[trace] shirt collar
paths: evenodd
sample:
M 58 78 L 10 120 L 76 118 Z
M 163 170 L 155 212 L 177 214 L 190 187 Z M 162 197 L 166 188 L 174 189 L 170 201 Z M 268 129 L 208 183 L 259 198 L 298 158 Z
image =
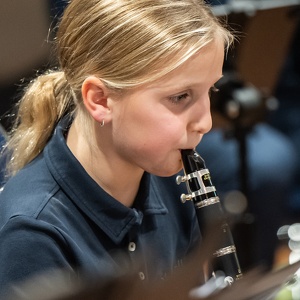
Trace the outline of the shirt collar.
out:
M 71 121 L 69 117 L 66 117 L 61 120 L 56 128 L 52 137 L 45 149 L 45 157 L 47 165 L 52 175 L 61 188 L 70 199 L 90 218 L 113 240 L 119 244 L 131 227 L 142 222 L 143 214 L 151 215 L 152 214 L 166 214 L 168 211 L 163 202 L 162 198 L 152 186 L 153 182 L 151 179 L 152 175 L 145 173 L 142 179 L 138 193 L 134 203 L 134 208 L 128 208 L 109 195 L 91 178 L 67 146 L 64 136 L 68 129 Z

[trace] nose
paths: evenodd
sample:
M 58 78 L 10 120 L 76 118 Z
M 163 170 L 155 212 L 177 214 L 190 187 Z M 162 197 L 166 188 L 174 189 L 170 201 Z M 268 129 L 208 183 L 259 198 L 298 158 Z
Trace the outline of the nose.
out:
M 192 117 L 190 125 L 190 130 L 194 132 L 197 132 L 201 134 L 204 134 L 210 131 L 212 127 L 212 119 L 210 107 L 210 103 L 209 96 L 204 102 L 200 101 L 192 110 Z

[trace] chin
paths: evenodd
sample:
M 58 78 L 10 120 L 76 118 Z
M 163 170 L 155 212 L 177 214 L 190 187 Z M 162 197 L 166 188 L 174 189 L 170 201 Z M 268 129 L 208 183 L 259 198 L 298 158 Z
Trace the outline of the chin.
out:
M 180 160 L 180 164 L 176 167 L 162 170 L 162 169 L 156 171 L 158 172 L 151 173 L 157 176 L 164 177 L 170 177 L 175 175 L 181 171 L 183 167 L 181 162 Z

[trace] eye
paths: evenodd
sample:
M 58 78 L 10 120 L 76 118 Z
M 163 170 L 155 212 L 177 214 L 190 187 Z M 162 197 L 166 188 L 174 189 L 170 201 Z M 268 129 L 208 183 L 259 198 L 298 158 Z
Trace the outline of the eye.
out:
M 171 96 L 169 98 L 170 101 L 175 104 L 178 104 L 189 97 L 189 94 L 187 93 L 182 93 L 182 94 Z
M 219 89 L 214 85 L 210 88 L 209 93 L 210 96 L 213 92 L 214 93 L 219 92 Z

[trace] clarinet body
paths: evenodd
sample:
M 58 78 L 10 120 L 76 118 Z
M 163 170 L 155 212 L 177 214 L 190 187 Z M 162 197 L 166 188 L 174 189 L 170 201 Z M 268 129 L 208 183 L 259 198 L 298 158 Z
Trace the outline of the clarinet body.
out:
M 188 194 L 181 194 L 181 200 L 183 203 L 188 200 L 192 200 L 195 208 L 200 230 L 203 234 L 206 230 L 206 228 L 216 220 L 220 219 L 223 220 L 221 228 L 221 237 L 220 244 L 213 254 L 214 257 L 212 269 L 212 275 L 217 271 L 222 271 L 225 276 L 225 280 L 227 284 L 231 284 L 236 280 L 242 277 L 242 274 L 233 239 L 229 226 L 225 220 L 225 215 L 219 197 L 217 196 L 216 189 L 212 184 L 209 170 L 206 168 L 205 163 L 201 156 L 194 150 L 189 149 L 181 151 L 184 172 L 185 176 L 177 176 L 176 180 L 177 184 L 184 182 L 186 183 Z

